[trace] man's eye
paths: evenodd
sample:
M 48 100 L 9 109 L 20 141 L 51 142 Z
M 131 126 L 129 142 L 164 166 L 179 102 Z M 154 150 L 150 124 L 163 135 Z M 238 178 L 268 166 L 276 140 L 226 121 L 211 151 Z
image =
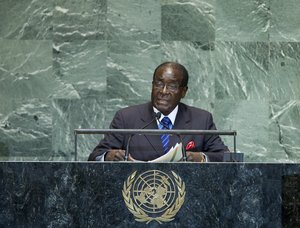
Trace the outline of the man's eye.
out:
M 168 87 L 169 89 L 176 90 L 178 86 L 176 85 L 178 84 L 169 84 Z
M 155 81 L 155 86 L 160 87 L 164 87 L 164 83 L 163 83 L 159 81 L 157 81 L 156 83 Z

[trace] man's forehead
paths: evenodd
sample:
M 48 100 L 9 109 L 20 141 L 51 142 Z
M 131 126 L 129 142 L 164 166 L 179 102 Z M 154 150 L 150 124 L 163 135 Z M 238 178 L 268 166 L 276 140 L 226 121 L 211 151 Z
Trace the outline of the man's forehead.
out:
M 163 66 L 159 69 L 157 70 L 156 75 L 156 76 L 160 76 L 164 75 L 169 76 L 181 76 L 180 70 L 179 72 L 176 68 L 175 68 L 171 66 L 170 66 L 166 65 L 168 66 Z

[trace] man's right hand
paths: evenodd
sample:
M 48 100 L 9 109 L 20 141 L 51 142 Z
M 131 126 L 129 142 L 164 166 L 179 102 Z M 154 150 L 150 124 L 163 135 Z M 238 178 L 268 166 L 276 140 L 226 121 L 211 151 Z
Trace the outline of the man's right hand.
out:
M 105 161 L 124 161 L 125 155 L 125 150 L 118 149 L 114 149 L 112 150 L 108 150 L 105 155 Z

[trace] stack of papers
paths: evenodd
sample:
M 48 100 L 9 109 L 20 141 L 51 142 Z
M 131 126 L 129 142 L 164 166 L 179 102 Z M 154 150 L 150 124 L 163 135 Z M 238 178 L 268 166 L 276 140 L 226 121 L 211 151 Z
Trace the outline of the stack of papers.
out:
M 167 153 L 153 160 L 147 162 L 176 162 L 181 160 L 182 158 L 182 143 L 176 143 L 176 145 L 170 149 Z M 140 162 L 142 161 L 136 160 L 132 160 L 136 162 Z

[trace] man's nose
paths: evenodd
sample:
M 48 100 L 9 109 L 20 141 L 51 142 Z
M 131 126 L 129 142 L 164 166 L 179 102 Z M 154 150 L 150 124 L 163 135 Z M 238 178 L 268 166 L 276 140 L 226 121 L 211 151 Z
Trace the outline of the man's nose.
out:
M 167 93 L 168 92 L 167 85 L 165 84 L 162 90 L 163 93 Z

